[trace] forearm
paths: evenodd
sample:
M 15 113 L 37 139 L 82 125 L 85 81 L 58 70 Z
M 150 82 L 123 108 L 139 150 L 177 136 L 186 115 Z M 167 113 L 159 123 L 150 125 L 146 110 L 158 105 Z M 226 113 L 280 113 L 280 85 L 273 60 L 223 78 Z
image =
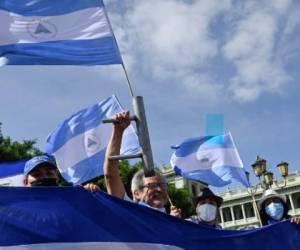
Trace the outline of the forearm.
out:
M 121 146 L 123 131 L 118 130 L 114 128 L 113 129 L 112 136 L 111 136 L 106 152 L 105 160 L 104 165 L 104 174 L 106 186 L 108 193 L 114 196 L 119 198 L 123 198 L 125 193 L 125 189 L 122 180 L 120 176 L 119 165 L 119 161 L 117 160 L 108 160 L 108 156 L 118 155 L 120 154 L 120 150 Z

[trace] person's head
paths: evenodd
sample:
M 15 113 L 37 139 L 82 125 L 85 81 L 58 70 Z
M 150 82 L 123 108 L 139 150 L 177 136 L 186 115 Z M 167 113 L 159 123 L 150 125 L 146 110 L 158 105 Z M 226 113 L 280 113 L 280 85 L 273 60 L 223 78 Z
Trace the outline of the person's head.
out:
M 222 197 L 217 196 L 208 188 L 204 188 L 197 194 L 195 198 L 194 203 L 196 207 L 196 212 L 199 219 L 201 221 L 208 224 L 211 224 L 216 222 L 216 220 L 218 212 L 218 208 L 222 205 L 223 201 Z
M 38 156 L 34 157 L 26 162 L 24 170 L 24 178 L 23 182 L 24 186 L 57 186 L 58 184 L 58 179 L 59 179 L 56 165 L 54 160 L 52 156 L 46 155 L 40 155 L 42 156 Z
M 139 201 L 145 202 L 150 206 L 156 208 L 163 208 L 165 204 L 166 204 L 168 200 L 167 183 L 164 177 L 160 174 L 158 170 L 155 170 L 155 175 L 150 177 L 145 177 L 144 171 L 145 170 L 141 169 L 136 172 L 132 179 L 131 184 L 131 189 L 133 196 L 134 200 Z
M 258 202 L 258 206 L 260 215 L 262 222 L 263 226 L 264 225 L 268 224 L 268 220 L 272 220 L 279 221 L 288 217 L 288 207 L 286 202 L 286 198 L 283 194 L 282 196 L 273 190 L 269 189 L 264 192 L 264 193 L 262 197 Z

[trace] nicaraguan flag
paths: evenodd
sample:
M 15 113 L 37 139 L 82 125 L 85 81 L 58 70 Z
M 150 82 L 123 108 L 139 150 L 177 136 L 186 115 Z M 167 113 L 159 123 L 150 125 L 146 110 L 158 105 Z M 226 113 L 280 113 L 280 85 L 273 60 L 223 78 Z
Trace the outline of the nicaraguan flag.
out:
M 242 162 L 234 142 L 230 133 L 224 135 L 210 136 L 205 136 L 197 138 L 188 139 L 175 148 L 177 149 L 173 154 L 170 161 L 172 166 L 176 172 L 186 178 L 191 179 L 198 180 L 214 186 L 224 186 L 231 183 L 234 180 L 238 181 L 245 186 L 249 186 Z
M 23 186 L 23 180 L 24 178 L 23 173 L 26 160 L 20 160 L 22 161 L 10 162 L 4 162 L 0 163 L 0 186 Z
M 17 65 L 30 65 L 34 64 L 43 65 L 97 65 L 120 64 L 122 61 L 102 0 L 0 0 L 0 64 Z
M 80 187 L 68 187 L 60 188 L 56 187 L 12 188 L 2 187 L 0 191 L 0 249 L 5 250 L 141 250 L 177 250 L 181 249 L 190 250 L 251 250 L 255 249 L 290 250 L 300 249 L 300 227 L 287 221 L 278 223 L 262 228 L 250 230 L 222 230 L 200 225 L 170 216 L 150 208 L 115 198 L 103 193 L 92 194 Z
M 55 129 L 47 139 L 46 152 L 49 154 L 54 155 L 59 169 L 63 177 L 69 182 L 76 184 L 80 184 L 103 174 L 103 166 L 106 148 L 110 138 L 112 130 L 112 124 L 102 124 L 103 119 L 111 118 L 115 114 L 123 110 L 116 97 L 114 95 L 91 107 L 81 110 L 67 119 Z M 121 149 L 121 154 L 128 154 L 140 152 L 140 148 L 137 136 L 132 126 L 129 126 L 125 131 L 123 137 Z

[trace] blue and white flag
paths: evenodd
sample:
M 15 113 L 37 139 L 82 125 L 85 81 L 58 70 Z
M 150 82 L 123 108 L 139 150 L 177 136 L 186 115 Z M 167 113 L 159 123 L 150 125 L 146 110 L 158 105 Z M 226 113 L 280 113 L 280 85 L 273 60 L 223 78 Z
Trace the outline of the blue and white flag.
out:
M 0 186 L 23 186 L 23 181 L 24 177 L 23 173 L 26 160 L 19 160 L 21 161 L 11 162 L 4 162 L 0 163 Z
M 122 63 L 122 61 L 102 0 L 0 0 L 0 64 L 15 65 L 97 65 L 118 64 Z
M 112 124 L 103 124 L 102 120 L 109 118 L 123 110 L 116 97 L 114 95 L 91 107 L 81 110 L 67 119 L 55 129 L 47 139 L 46 152 L 54 156 L 56 160 L 59 169 L 63 177 L 69 182 L 76 184 L 80 184 L 103 174 L 103 166 L 106 148 L 110 138 L 112 130 Z M 137 136 L 132 126 L 129 126 L 124 132 L 121 149 L 121 154 L 128 154 L 140 152 L 140 148 Z
M 188 139 L 186 140 L 178 146 L 175 146 L 176 150 L 173 154 L 170 161 L 171 165 L 175 171 L 177 173 L 188 179 L 192 179 L 201 181 L 213 186 L 224 186 L 230 184 L 234 179 L 245 186 L 249 186 L 243 165 L 236 147 L 230 133 L 229 134 L 214 136 L 205 136 L 197 138 Z
M 181 249 L 192 250 L 251 250 L 255 249 L 276 250 L 300 250 L 300 227 L 287 221 L 252 230 L 222 230 L 200 225 L 170 216 L 150 208 L 115 198 L 103 193 L 92 194 L 80 187 L 66 187 L 7 188 L 0 188 L 0 249 L 5 250 L 127 250 L 177 250 Z

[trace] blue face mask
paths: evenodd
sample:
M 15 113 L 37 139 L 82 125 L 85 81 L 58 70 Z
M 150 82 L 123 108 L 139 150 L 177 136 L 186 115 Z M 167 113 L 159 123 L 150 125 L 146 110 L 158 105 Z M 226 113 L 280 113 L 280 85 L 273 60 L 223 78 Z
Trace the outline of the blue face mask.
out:
M 273 202 L 271 203 L 265 207 L 265 211 L 272 219 L 277 220 L 281 220 L 283 216 L 284 212 L 284 208 L 282 203 L 277 203 Z

